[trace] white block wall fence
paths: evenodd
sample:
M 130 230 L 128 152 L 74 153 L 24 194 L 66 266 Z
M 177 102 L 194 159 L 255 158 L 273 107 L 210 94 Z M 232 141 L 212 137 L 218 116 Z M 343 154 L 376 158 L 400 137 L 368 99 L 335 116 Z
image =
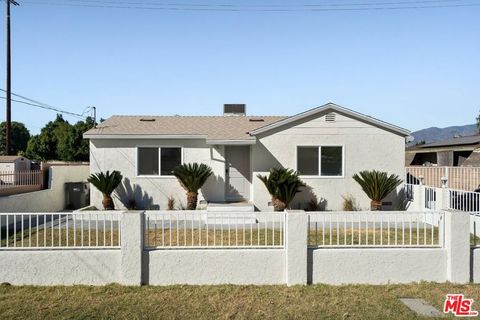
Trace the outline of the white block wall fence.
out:
M 18 285 L 101 285 L 112 283 L 135 286 L 144 284 L 157 285 L 189 284 L 194 285 L 223 284 L 274 284 L 303 285 L 310 283 L 344 284 L 357 283 L 377 284 L 428 281 L 465 283 L 470 280 L 469 216 L 455 211 L 433 212 L 372 212 L 348 213 L 288 211 L 281 213 L 215 213 L 199 211 L 148 211 L 112 212 L 93 211 L 87 212 L 45 214 L 25 214 L 19 219 L 13 214 L 0 214 L 0 281 Z M 19 225 L 8 224 L 7 221 L 24 221 Z

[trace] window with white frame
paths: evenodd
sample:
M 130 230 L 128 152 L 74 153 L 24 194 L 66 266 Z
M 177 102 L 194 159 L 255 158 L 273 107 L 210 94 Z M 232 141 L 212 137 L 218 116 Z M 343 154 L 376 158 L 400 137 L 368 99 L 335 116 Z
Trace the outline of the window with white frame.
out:
M 297 170 L 301 176 L 306 176 L 337 177 L 343 176 L 344 161 L 343 146 L 297 146 Z
M 173 176 L 172 172 L 174 168 L 182 163 L 182 149 L 179 147 L 139 147 L 137 150 L 137 172 L 139 176 Z

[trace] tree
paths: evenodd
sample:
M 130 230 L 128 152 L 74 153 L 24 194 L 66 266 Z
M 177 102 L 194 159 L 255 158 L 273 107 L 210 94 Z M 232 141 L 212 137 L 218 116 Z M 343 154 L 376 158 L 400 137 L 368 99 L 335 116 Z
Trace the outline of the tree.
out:
M 390 176 L 385 172 L 375 170 L 370 171 L 362 171 L 356 174 L 354 174 L 353 179 L 360 185 L 362 189 L 365 193 L 371 200 L 371 210 L 376 211 L 381 210 L 382 202 L 384 198 L 398 187 L 402 182 L 398 175 L 392 174 Z
M 198 195 L 198 190 L 202 187 L 213 172 L 209 166 L 205 164 L 191 163 L 187 164 L 183 164 L 176 167 L 173 171 L 174 176 L 177 178 L 181 185 L 187 192 L 187 210 L 195 210 L 197 205 Z
M 93 127 L 94 123 L 93 119 L 89 117 L 84 121 L 79 121 L 73 126 L 59 114 L 56 119 L 46 124 L 41 130 L 40 134 L 31 138 L 27 147 L 26 156 L 32 159 L 43 160 L 81 161 L 89 161 L 89 147 L 88 140 L 83 139 L 83 133 Z
M 302 187 L 307 186 L 299 177 L 297 172 L 292 169 L 280 168 L 271 168 L 268 176 L 256 175 L 263 182 L 272 198 L 272 202 L 275 211 L 282 211 L 289 207 L 289 205 L 294 198 L 296 194 L 300 192 Z
M 13 121 L 11 128 L 11 150 L 12 154 L 16 155 L 20 152 L 26 152 L 28 142 L 30 138 L 30 133 L 23 123 Z M 2 122 L 0 125 L 0 155 L 6 154 L 6 122 Z

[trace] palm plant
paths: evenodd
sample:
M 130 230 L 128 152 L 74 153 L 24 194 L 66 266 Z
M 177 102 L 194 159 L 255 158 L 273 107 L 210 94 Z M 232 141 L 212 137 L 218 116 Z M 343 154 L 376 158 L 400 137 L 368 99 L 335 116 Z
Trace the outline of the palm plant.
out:
M 353 178 L 361 187 L 366 194 L 371 200 L 371 210 L 376 211 L 381 210 L 382 200 L 389 194 L 393 191 L 403 182 L 398 175 L 392 174 L 389 177 L 388 173 L 375 170 L 370 171 L 366 170 L 353 175 Z
M 98 189 L 102 193 L 103 197 L 102 204 L 105 210 L 114 210 L 114 203 L 111 195 L 121 182 L 123 177 L 119 171 L 112 171 L 111 174 L 108 170 L 106 173 L 102 172 L 97 173 L 89 175 L 88 181 Z
M 297 193 L 299 193 L 301 188 L 307 186 L 299 177 L 297 172 L 292 169 L 280 168 L 271 168 L 268 176 L 256 175 L 265 185 L 272 198 L 272 202 L 275 211 L 282 211 L 289 207 L 289 205 Z
M 202 187 L 213 172 L 209 166 L 205 164 L 191 163 L 187 164 L 183 164 L 176 167 L 173 171 L 174 176 L 176 177 L 181 185 L 187 192 L 187 210 L 195 210 L 197 205 L 198 195 L 198 190 Z

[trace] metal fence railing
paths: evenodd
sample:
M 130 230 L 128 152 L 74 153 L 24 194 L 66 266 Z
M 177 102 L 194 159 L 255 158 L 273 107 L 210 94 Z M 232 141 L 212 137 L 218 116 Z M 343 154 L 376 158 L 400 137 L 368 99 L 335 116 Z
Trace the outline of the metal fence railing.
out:
M 444 213 L 432 211 L 424 212 L 405 212 L 397 211 L 387 212 L 308 212 L 308 246 L 313 247 L 443 247 L 444 231 Z
M 73 248 L 119 248 L 121 238 L 120 222 L 121 214 L 116 212 L 108 212 L 88 213 L 74 212 L 72 213 L 0 213 L 0 250 L 17 249 L 43 249 L 48 248 L 52 249 Z
M 39 170 L 33 170 L 31 171 L 20 171 L 16 172 L 8 171 L 9 172 L 4 171 L 0 171 L 0 189 L 6 189 L 14 187 L 23 186 L 34 186 L 38 185 L 39 186 L 43 185 L 43 171 Z
M 196 211 L 146 211 L 145 216 L 145 247 L 152 249 L 209 248 L 283 248 L 285 241 L 285 213 L 260 213 L 210 212 L 198 210 Z

